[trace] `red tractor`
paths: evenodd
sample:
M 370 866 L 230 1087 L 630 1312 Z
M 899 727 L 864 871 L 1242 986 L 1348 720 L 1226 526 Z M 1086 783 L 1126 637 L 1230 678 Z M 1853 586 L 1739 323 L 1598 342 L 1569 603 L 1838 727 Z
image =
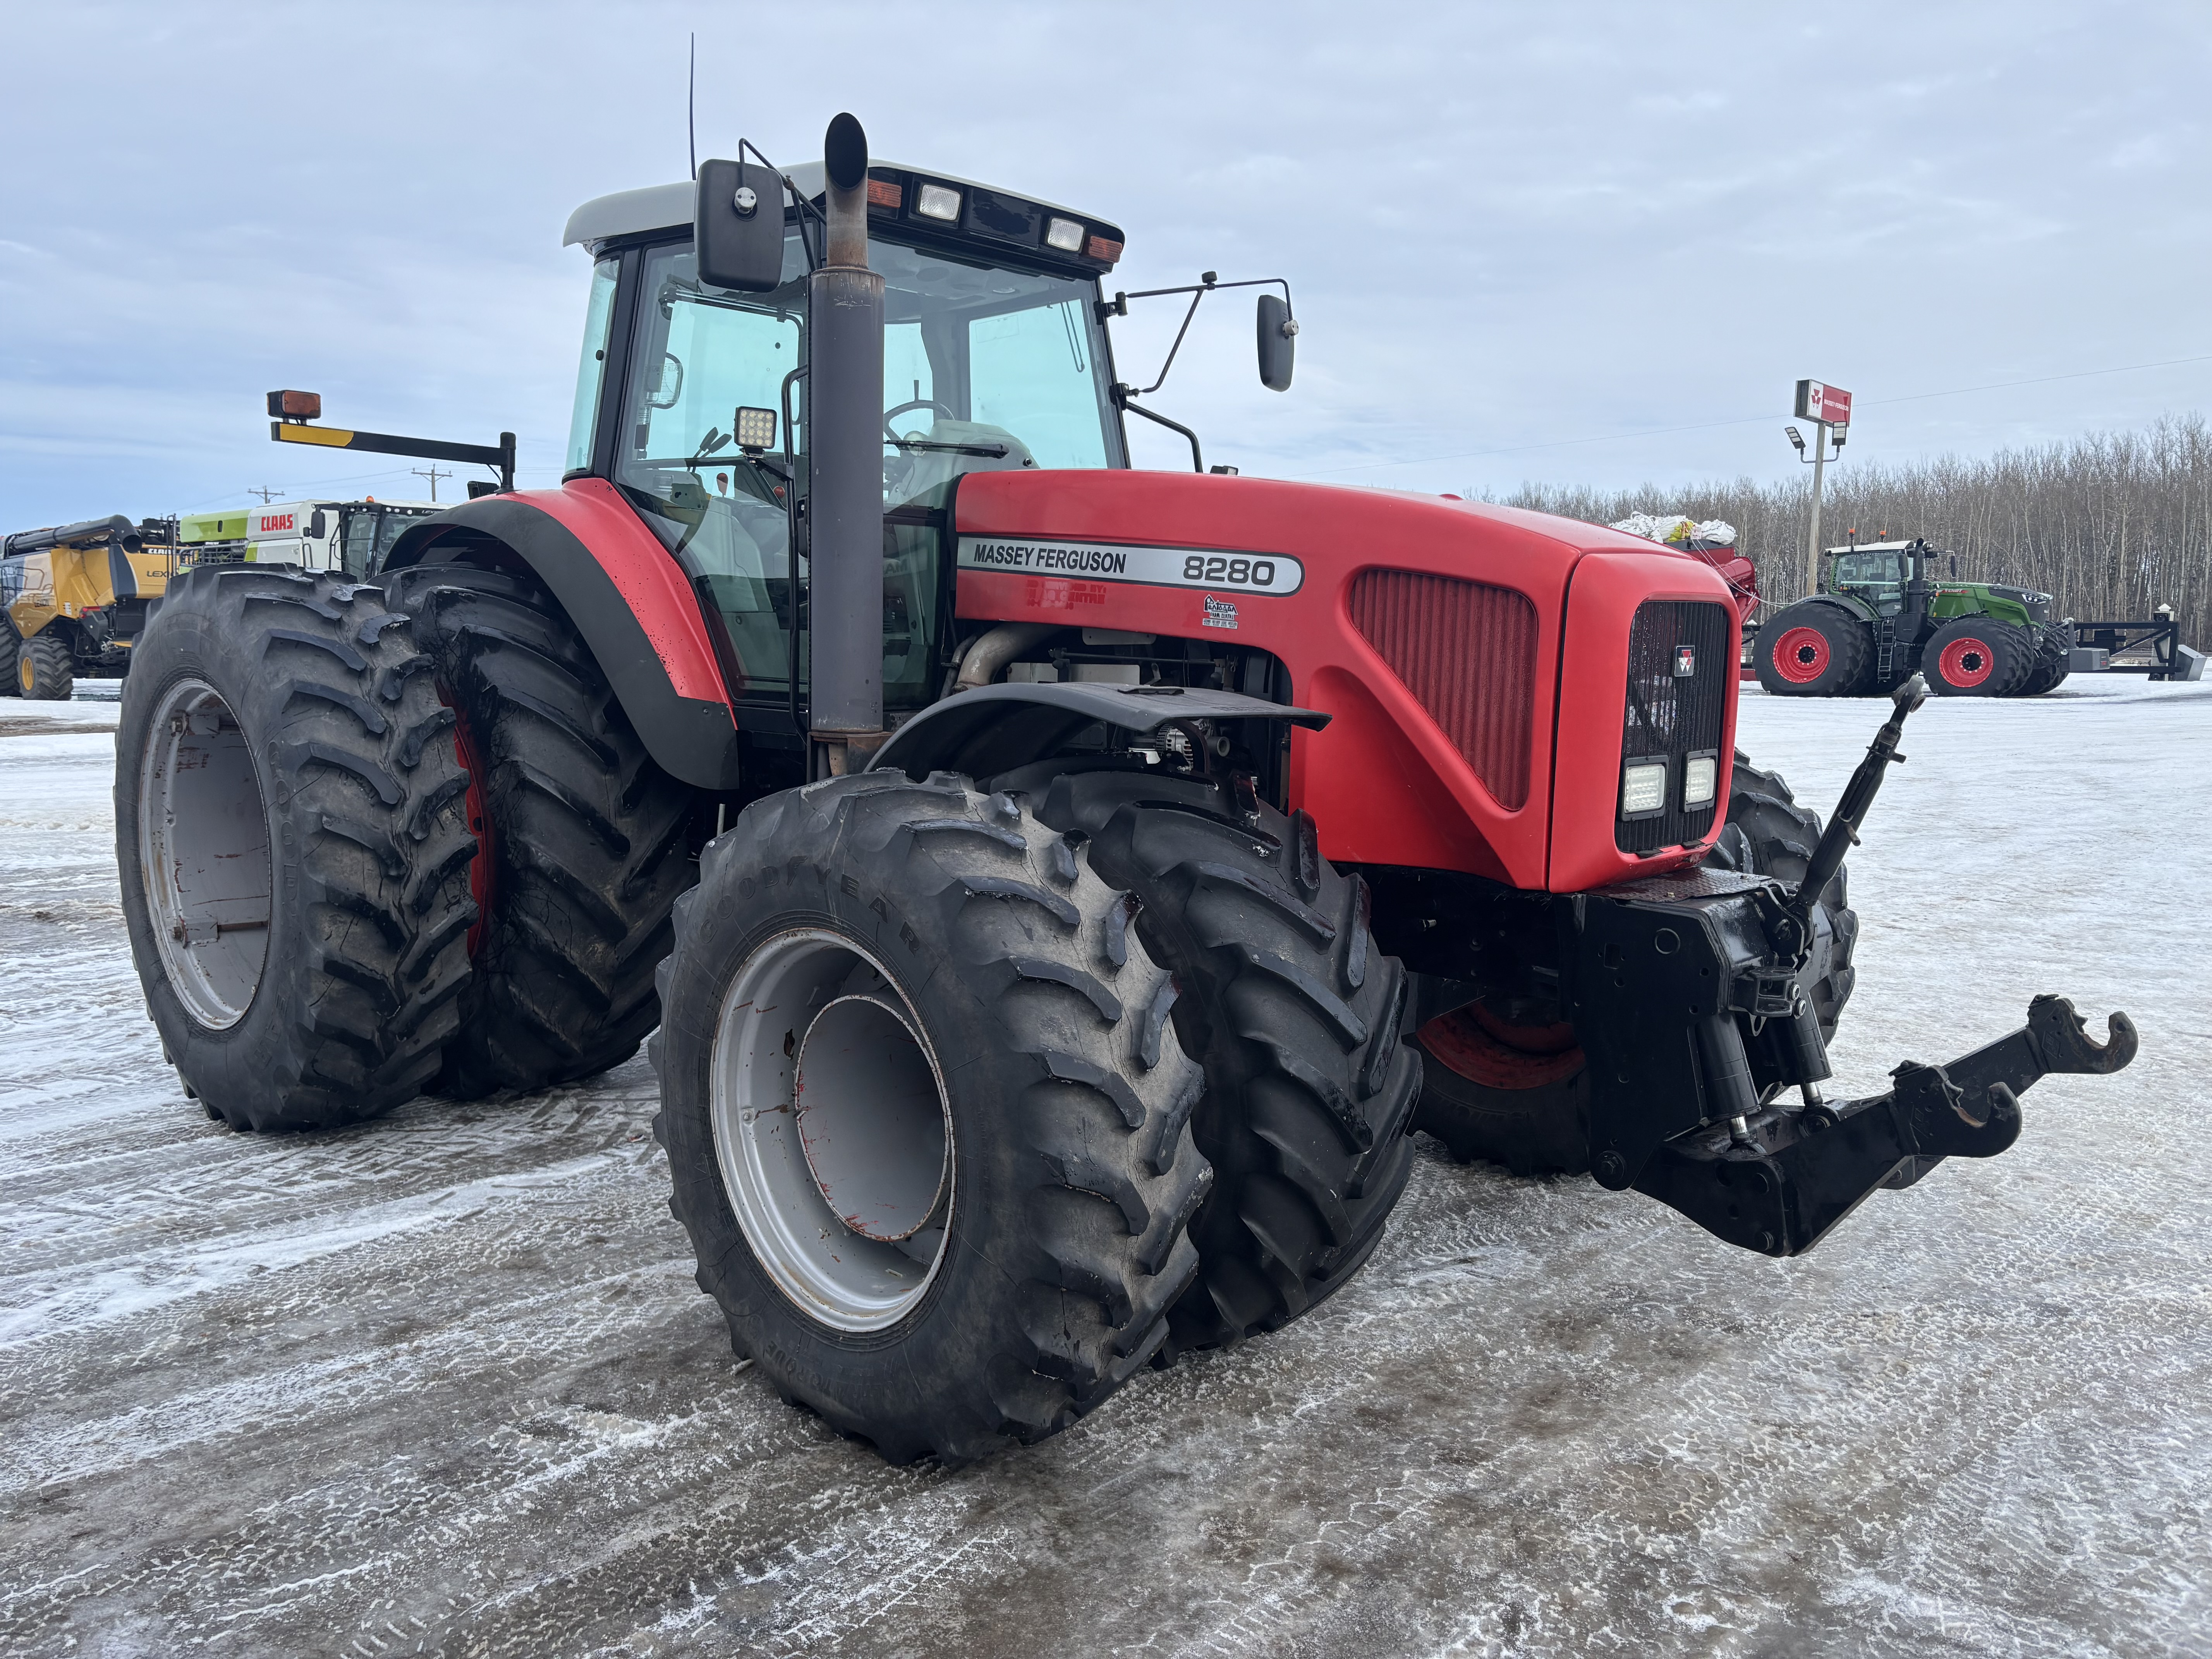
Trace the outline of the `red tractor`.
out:
M 871 163 L 857 123 L 840 116 L 819 167 L 714 161 L 690 182 L 587 203 L 567 228 L 594 260 L 567 471 L 557 489 L 501 480 L 406 532 L 369 577 L 248 565 L 195 570 L 175 584 L 137 650 L 118 738 L 118 843 L 132 946 L 167 1054 L 212 1116 L 262 1131 L 357 1121 L 415 1097 L 538 1090 L 603 1071 L 651 1038 L 674 1205 L 734 1341 L 784 1392 L 894 1457 L 970 1458 L 1060 1429 L 1147 1364 L 1282 1326 L 1338 1290 L 1374 1249 L 1424 1128 L 1455 1152 L 1638 1188 L 1756 1253 L 1801 1253 L 1871 1192 L 2016 1138 L 2019 1092 L 2047 1070 L 2116 1070 L 2136 1047 L 2124 1015 L 2099 1047 L 2064 1002 L 2039 999 L 2027 1027 L 1948 1066 L 1906 1066 L 1882 1096 L 1828 1102 L 1826 1044 L 1853 983 L 1842 859 L 1919 692 L 1907 686 L 1828 832 L 1735 750 L 1737 609 L 1711 565 L 1626 535 L 1532 513 L 1209 473 L 1194 434 L 1190 475 L 1131 470 L 1124 418 L 1165 421 L 1115 375 L 1108 325 L 1135 296 L 1102 290 L 1125 240 L 1111 222 L 923 168 Z M 1257 304 L 1261 379 L 1287 386 L 1296 329 L 1286 287 Z M 278 436 L 368 448 L 409 442 L 307 426 L 285 393 Z

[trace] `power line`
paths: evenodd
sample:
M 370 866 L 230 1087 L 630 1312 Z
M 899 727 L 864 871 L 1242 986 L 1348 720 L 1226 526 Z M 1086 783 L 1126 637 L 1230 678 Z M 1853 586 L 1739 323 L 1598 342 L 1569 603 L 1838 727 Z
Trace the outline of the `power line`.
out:
M 1422 458 L 1352 464 L 1339 467 L 1310 470 L 1306 476 L 1319 477 L 1344 471 L 1487 457 L 1553 448 L 1761 423 L 1781 417 L 1771 413 L 1724 420 L 1623 432 Z M 1865 407 L 1884 406 L 1971 393 L 2211 362 L 2212 353 L 2152 362 L 2029 378 L 1889 398 L 1861 400 Z

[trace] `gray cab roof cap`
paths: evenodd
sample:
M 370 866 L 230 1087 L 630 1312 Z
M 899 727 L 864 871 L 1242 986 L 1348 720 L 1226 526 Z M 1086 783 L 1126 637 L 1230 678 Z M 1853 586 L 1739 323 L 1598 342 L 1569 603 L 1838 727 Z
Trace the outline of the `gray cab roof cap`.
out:
M 692 182 L 682 181 L 612 193 L 589 200 L 571 213 L 563 234 L 562 246 L 592 245 L 612 238 L 691 225 L 695 218 L 696 187 Z M 871 167 L 918 174 L 928 179 L 971 188 L 997 191 L 1001 187 L 883 158 L 871 158 Z M 787 175 L 811 199 L 823 193 L 824 164 L 817 159 L 786 169 Z M 1021 191 L 1006 191 L 1051 211 L 1091 221 L 1100 218 Z

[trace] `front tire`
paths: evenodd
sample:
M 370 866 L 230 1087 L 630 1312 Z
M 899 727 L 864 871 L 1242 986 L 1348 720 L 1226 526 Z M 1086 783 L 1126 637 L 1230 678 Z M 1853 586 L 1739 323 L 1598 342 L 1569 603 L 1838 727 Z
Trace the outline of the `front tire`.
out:
M 69 701 L 73 695 L 75 660 L 67 641 L 49 629 L 18 643 L 14 674 L 18 695 L 28 700 Z
M 917 786 L 896 774 L 858 774 L 757 801 L 705 851 L 701 885 L 678 904 L 675 952 L 661 969 L 664 1024 L 650 1044 L 664 1102 L 654 1130 L 670 1156 L 674 1212 L 694 1242 L 700 1286 L 720 1305 L 736 1352 L 752 1358 L 781 1391 L 899 1463 L 930 1452 L 955 1463 L 1052 1434 L 1097 1406 L 1157 1353 L 1168 1338 L 1167 1313 L 1199 1270 L 1187 1228 L 1212 1179 L 1188 1126 L 1203 1080 L 1167 1020 L 1174 985 L 1129 930 L 1127 905 L 1079 849 L 1005 795 L 986 797 L 947 773 Z
M 149 1011 L 187 1091 L 236 1128 L 315 1128 L 370 1119 L 413 1097 L 437 1069 L 467 969 L 465 936 L 475 915 L 468 880 L 476 846 L 465 825 L 452 713 L 441 705 L 402 617 L 388 612 L 380 590 L 325 575 L 240 566 L 198 569 L 173 583 L 125 681 L 117 745 L 116 829 L 123 910 Z
M 1212 1346 L 1284 1326 L 1343 1286 L 1372 1253 L 1409 1176 L 1414 1149 L 1407 1132 L 1421 1079 L 1420 1061 L 1398 1041 L 1407 981 L 1401 963 L 1373 949 L 1364 882 L 1340 875 L 1320 854 L 1311 817 L 1291 818 L 1254 799 L 1240 809 L 1227 787 L 1202 780 L 1111 769 L 1066 774 L 1051 762 L 997 779 L 998 787 L 1030 792 L 1045 823 L 1085 836 L 1092 867 L 1139 902 L 1135 925 L 1148 952 L 1175 975 L 1174 1024 L 1184 1048 L 1204 1066 L 1206 1090 L 1194 1126 L 1199 1148 L 1215 1169 L 1216 1191 L 1192 1229 L 1202 1263 L 1199 1281 L 1174 1312 L 1176 1348 Z
M 1932 690 L 1942 696 L 1995 697 L 2010 695 L 2026 678 L 2034 663 L 2034 649 L 2024 630 L 1984 615 L 1959 617 L 1942 625 L 1928 639 L 1922 655 L 1923 672 Z

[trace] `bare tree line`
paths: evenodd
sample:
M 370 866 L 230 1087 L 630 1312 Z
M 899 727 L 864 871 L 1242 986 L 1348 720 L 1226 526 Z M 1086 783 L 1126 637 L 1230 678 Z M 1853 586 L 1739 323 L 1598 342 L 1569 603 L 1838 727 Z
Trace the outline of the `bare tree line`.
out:
M 2160 602 L 2174 605 L 2185 641 L 2204 649 L 2212 602 L 2212 428 L 2200 414 L 2165 417 L 2142 431 L 2104 434 L 1972 459 L 1950 455 L 1923 462 L 1838 464 L 1828 468 L 1821 515 L 1824 544 L 1918 536 L 1954 553 L 1959 577 L 2036 588 L 2055 595 L 2055 615 L 2081 619 L 2147 618 Z M 1768 615 L 1803 593 L 1812 469 L 1801 482 L 1764 484 L 1747 477 L 1670 489 L 1654 484 L 1620 490 L 1527 484 L 1500 502 L 1601 524 L 1638 512 L 1724 520 L 1737 526 L 1739 549 L 1755 563 Z

